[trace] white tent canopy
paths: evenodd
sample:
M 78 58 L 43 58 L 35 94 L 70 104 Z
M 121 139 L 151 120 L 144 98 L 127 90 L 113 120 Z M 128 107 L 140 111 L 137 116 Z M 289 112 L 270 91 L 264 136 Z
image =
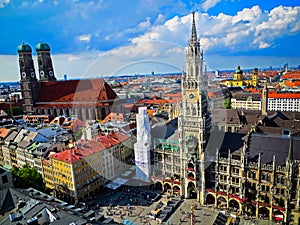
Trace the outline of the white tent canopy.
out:
M 120 178 L 116 178 L 116 179 L 109 183 L 105 185 L 105 187 L 115 190 L 124 184 L 127 183 L 128 180 L 126 179 Z

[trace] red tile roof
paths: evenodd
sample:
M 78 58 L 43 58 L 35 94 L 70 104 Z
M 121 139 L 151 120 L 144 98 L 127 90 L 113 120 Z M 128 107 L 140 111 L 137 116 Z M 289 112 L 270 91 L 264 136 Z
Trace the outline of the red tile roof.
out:
M 95 105 L 95 103 L 104 102 L 110 100 L 114 100 L 117 96 L 110 86 L 102 79 L 88 79 L 86 80 L 73 80 L 61 81 L 45 82 L 41 82 L 39 93 L 36 103 L 45 103 L 49 102 L 54 103 L 65 103 L 66 106 L 75 102 L 80 103 L 84 105 Z
M 299 99 L 300 97 L 300 93 L 281 93 L 273 92 L 269 92 L 268 94 L 268 98 L 287 98 L 291 99 L 289 98 L 294 98 Z
M 115 113 L 111 112 L 105 119 L 101 121 L 101 124 L 103 124 L 110 121 L 115 121 L 124 122 L 124 114 L 122 113 Z
M 262 93 L 260 92 L 262 91 L 255 88 L 245 88 L 244 91 L 248 92 L 257 93 Z
M 7 136 L 9 135 L 7 134 L 9 134 L 11 130 L 9 129 L 4 128 L 0 128 L 0 138 L 4 138 L 3 139 Z
M 74 148 L 72 149 L 64 150 L 64 151 L 57 153 L 54 154 L 50 156 L 51 158 L 56 159 L 60 161 L 65 161 L 63 162 L 71 163 L 83 158 L 84 158 L 80 150 Z
M 62 161 L 69 163 L 71 163 L 84 158 L 92 154 L 103 150 L 111 147 L 127 140 L 130 136 L 122 132 L 118 131 L 117 132 L 113 132 L 107 135 L 100 134 L 97 138 L 90 141 L 80 140 L 77 141 L 77 147 L 71 149 L 65 150 L 62 152 L 56 153 L 51 155 L 50 157 L 57 160 Z
M 292 72 L 288 72 L 281 76 L 283 77 L 280 78 L 285 79 L 295 79 L 299 80 L 300 78 L 300 72 L 298 71 L 290 71 Z
M 285 82 L 284 80 L 284 84 L 287 86 L 292 87 L 299 87 L 300 85 L 300 80 L 294 81 L 287 80 Z

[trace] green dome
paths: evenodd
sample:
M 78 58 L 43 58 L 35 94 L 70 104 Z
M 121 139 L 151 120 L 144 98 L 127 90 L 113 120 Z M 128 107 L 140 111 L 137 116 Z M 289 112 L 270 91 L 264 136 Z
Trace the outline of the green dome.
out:
M 18 52 L 32 52 L 32 51 L 31 47 L 27 44 L 23 42 L 23 43 L 18 46 Z
M 42 42 L 39 42 L 36 46 L 36 51 L 50 51 L 50 48 L 48 44 L 41 41 Z

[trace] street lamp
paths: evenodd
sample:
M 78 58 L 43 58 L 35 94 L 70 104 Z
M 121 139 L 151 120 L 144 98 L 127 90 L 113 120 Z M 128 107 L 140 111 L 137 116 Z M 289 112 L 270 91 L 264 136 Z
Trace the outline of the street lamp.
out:
M 194 206 L 192 203 L 191 208 L 191 225 L 195 224 L 194 223 Z

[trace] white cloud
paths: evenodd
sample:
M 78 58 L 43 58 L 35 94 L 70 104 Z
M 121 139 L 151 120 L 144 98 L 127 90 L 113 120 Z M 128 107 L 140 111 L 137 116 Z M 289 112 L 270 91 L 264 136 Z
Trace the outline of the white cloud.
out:
M 242 51 L 257 50 L 267 48 L 274 47 L 275 41 L 279 38 L 300 33 L 300 22 L 299 18 L 300 12 L 300 7 L 287 7 L 279 6 L 270 11 L 264 11 L 257 5 L 250 8 L 245 8 L 234 15 L 228 15 L 221 13 L 216 16 L 211 16 L 206 13 L 196 13 L 195 18 L 197 25 L 197 32 L 201 39 L 201 43 L 205 51 L 218 52 L 223 52 L 229 50 L 244 52 Z M 176 16 L 168 20 L 163 24 L 155 24 L 144 34 L 131 39 L 132 44 L 152 40 L 160 40 L 172 42 L 185 46 L 190 35 L 191 23 L 191 15 L 180 17 Z
M 76 61 L 82 59 L 82 57 L 76 56 L 72 56 L 74 55 L 67 57 L 67 60 L 70 61 Z
M 254 44 L 259 44 L 260 47 L 265 45 L 267 42 L 269 46 L 278 38 L 288 35 L 293 35 L 300 32 L 300 22 L 299 18 L 300 12 L 300 7 L 290 7 L 278 6 L 269 12 L 267 19 L 258 25 L 255 30 L 255 37 L 253 41 Z M 264 43 L 263 45 L 260 43 Z
M 261 41 L 259 44 L 259 48 L 261 49 L 270 47 L 271 45 L 268 43 Z
M 86 35 L 82 35 L 78 37 L 78 40 L 84 42 L 90 42 L 91 40 L 91 34 L 84 34 Z
M 166 19 L 166 18 L 163 14 L 159 14 L 156 19 L 154 24 L 157 25 L 162 24 Z
M 0 0 L 0 8 L 4 8 L 5 6 L 6 5 L 10 3 L 10 0 Z
M 150 27 L 151 26 L 150 17 L 148 17 L 147 16 L 146 21 L 144 21 L 138 24 L 138 28 L 141 29 L 146 29 Z
M 203 2 L 202 5 L 203 9 L 206 11 L 213 7 L 222 0 L 207 0 Z

